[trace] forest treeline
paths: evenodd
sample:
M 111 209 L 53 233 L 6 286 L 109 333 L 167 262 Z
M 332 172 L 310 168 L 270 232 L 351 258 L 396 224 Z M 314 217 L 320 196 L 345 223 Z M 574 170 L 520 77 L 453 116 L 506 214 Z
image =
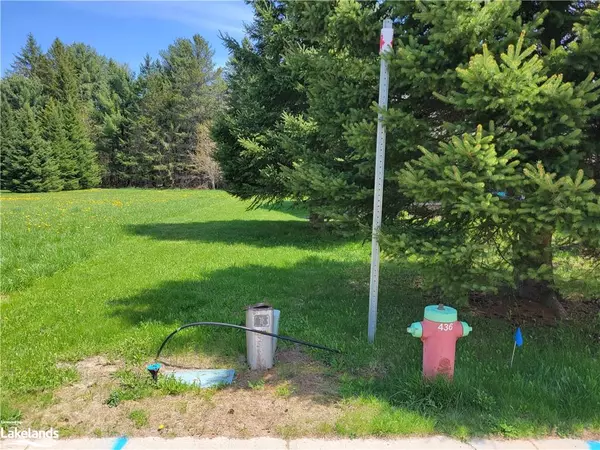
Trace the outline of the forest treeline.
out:
M 223 101 L 225 86 L 220 69 L 214 69 L 212 48 L 201 36 L 195 35 L 190 39 L 177 39 L 154 60 L 147 54 L 136 75 L 126 66 L 99 54 L 91 47 L 78 42 L 67 46 L 56 38 L 45 54 L 31 33 L 7 75 L 0 81 L 1 101 L 1 124 L 2 188 L 17 192 L 31 192 L 81 189 L 99 186 L 114 187 L 136 186 L 145 187 L 214 187 L 219 181 L 219 167 L 212 158 L 214 145 L 209 137 L 210 123 Z

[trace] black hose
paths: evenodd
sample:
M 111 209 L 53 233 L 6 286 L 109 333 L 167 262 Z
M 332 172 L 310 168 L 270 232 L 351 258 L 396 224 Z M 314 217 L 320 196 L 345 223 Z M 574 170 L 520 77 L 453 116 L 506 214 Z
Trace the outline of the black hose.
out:
M 157 361 L 165 345 L 175 334 L 184 329 L 197 326 L 213 326 L 228 327 L 252 332 L 292 342 L 311 347 L 336 353 L 341 353 L 341 351 L 316 344 L 310 343 L 290 337 L 279 335 L 243 326 L 225 323 L 213 322 L 196 322 L 183 325 L 178 328 L 166 337 L 162 343 L 157 353 L 156 357 Z

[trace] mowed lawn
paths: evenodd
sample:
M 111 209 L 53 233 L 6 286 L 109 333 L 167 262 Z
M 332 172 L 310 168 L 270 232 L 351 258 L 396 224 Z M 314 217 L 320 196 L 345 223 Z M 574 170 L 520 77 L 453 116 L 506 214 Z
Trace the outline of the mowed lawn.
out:
M 243 322 L 244 306 L 265 300 L 282 311 L 280 333 L 342 350 L 342 356 L 308 349 L 309 355 L 325 364 L 338 381 L 339 406 L 345 411 L 331 432 L 349 436 L 446 433 L 461 437 L 486 434 L 507 436 L 572 435 L 597 436 L 600 432 L 600 317 L 590 316 L 587 322 L 523 328 L 525 344 L 517 353 L 513 369 L 508 368 L 513 342 L 514 325 L 459 311 L 459 318 L 473 325 L 473 334 L 459 341 L 454 384 L 421 382 L 421 342 L 406 333 L 407 325 L 422 318 L 423 307 L 432 301 L 420 288 L 418 266 L 384 263 L 381 276 L 380 309 L 376 344 L 366 344 L 370 245 L 359 240 L 345 239 L 311 229 L 302 212 L 285 208 L 247 211 L 247 204 L 219 191 L 122 189 L 36 194 L 2 193 L 2 311 L 2 419 L 27 418 L 28 412 L 50 405 L 57 388 L 76 381 L 78 374 L 69 364 L 97 354 L 124 361 L 132 367 L 151 362 L 163 338 L 179 325 L 194 321 Z M 205 354 L 236 368 L 245 350 L 244 334 L 235 330 L 201 328 L 185 332 L 172 342 L 171 352 Z

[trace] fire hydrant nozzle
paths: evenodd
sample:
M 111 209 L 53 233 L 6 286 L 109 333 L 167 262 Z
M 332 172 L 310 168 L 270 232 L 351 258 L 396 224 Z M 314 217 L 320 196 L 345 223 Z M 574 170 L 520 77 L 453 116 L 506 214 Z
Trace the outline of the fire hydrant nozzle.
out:
M 468 335 L 469 335 L 472 330 L 472 326 L 471 328 L 466 322 L 461 322 L 462 326 L 463 332 L 462 336 L 464 337 Z
M 416 322 L 409 325 L 411 326 L 407 328 L 407 332 L 413 336 L 414 337 L 418 338 L 422 337 L 423 328 L 420 322 Z

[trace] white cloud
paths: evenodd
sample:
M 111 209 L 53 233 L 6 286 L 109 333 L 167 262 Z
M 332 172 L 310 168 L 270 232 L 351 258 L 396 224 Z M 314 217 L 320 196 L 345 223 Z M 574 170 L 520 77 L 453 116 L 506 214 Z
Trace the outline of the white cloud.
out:
M 104 2 L 82 1 L 69 3 L 74 7 L 104 15 L 122 18 L 149 18 L 166 20 L 198 28 L 204 30 L 220 31 L 239 36 L 244 34 L 244 23 L 250 23 L 253 17 L 251 8 L 241 1 L 222 0 L 220 1 L 158 1 L 154 2 L 142 1 L 122 1 Z

